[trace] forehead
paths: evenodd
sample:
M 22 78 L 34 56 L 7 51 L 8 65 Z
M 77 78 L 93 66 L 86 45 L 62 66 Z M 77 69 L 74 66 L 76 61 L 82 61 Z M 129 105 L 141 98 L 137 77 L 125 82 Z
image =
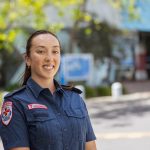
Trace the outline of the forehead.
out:
M 50 34 L 42 34 L 35 36 L 32 40 L 32 46 L 36 46 L 41 45 L 41 44 L 46 46 L 47 45 L 59 45 L 59 43 L 58 39 L 54 36 Z

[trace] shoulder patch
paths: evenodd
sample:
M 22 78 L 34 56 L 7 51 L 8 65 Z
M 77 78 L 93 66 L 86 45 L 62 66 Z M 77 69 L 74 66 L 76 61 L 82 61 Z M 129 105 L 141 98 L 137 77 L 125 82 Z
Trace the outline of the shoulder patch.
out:
M 5 101 L 2 107 L 2 110 L 1 115 L 2 123 L 7 126 L 10 122 L 12 117 L 12 102 L 11 101 L 7 101 L 6 103 Z
M 4 96 L 4 98 L 7 98 L 23 90 L 23 88 L 24 90 L 26 86 L 25 85 L 20 88 L 16 90 L 14 90 L 14 91 L 9 93 Z
M 75 87 L 67 85 L 61 85 L 61 86 L 63 89 L 73 91 L 79 94 L 83 93 L 82 92 L 81 90 Z

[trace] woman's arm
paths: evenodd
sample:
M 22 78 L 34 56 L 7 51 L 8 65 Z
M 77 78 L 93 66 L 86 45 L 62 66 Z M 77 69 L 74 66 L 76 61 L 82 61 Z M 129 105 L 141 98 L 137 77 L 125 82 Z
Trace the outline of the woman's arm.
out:
M 86 142 L 85 150 L 97 150 L 95 141 L 88 141 L 90 142 Z
M 27 124 L 26 124 L 23 110 L 17 101 L 11 98 L 8 99 L 10 100 L 5 100 L 3 104 L 3 108 L 2 115 L 4 115 L 4 117 L 0 119 L 0 123 L 1 137 L 3 144 L 4 149 L 11 150 L 30 150 L 29 148 L 30 146 L 28 137 L 28 133 Z M 5 115 L 5 109 L 8 109 L 11 115 L 7 114 L 7 120 L 5 119 L 4 121 Z M 10 122 L 7 122 L 8 121 Z
M 30 150 L 30 148 L 26 147 L 19 147 L 10 149 L 11 150 Z

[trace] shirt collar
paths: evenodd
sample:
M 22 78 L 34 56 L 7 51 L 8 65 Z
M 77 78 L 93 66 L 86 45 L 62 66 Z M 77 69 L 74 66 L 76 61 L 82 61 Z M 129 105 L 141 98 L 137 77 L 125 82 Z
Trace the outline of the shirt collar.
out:
M 63 94 L 66 92 L 64 90 L 58 82 L 54 79 L 54 83 L 56 88 L 56 92 L 60 92 L 58 93 Z
M 27 82 L 27 85 L 33 93 L 36 98 L 38 97 L 40 93 L 43 89 L 39 84 L 38 84 L 30 77 Z
M 43 88 L 30 77 L 27 82 L 27 85 L 33 93 L 36 98 L 38 98 L 39 95 L 42 90 L 44 90 L 44 88 Z M 54 79 L 54 83 L 56 88 L 56 92 L 57 92 L 63 95 L 65 92 L 64 90 L 58 82 Z

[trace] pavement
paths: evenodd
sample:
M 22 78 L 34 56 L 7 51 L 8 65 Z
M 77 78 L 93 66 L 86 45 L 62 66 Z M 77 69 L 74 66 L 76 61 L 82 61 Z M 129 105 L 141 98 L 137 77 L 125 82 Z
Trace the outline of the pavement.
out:
M 137 93 L 145 92 L 149 92 L 150 90 L 150 80 L 143 80 L 139 81 L 126 81 L 122 83 L 124 86 L 128 94 Z
M 135 92 L 137 93 L 133 93 L 116 97 L 109 96 L 107 97 L 99 97 L 88 99 L 86 101 L 87 106 L 91 120 L 97 139 L 96 141 L 97 145 L 97 150 L 127 150 L 125 149 L 132 150 L 134 149 L 139 150 L 149 150 L 150 144 L 150 117 L 149 119 L 150 111 L 150 92 Z

